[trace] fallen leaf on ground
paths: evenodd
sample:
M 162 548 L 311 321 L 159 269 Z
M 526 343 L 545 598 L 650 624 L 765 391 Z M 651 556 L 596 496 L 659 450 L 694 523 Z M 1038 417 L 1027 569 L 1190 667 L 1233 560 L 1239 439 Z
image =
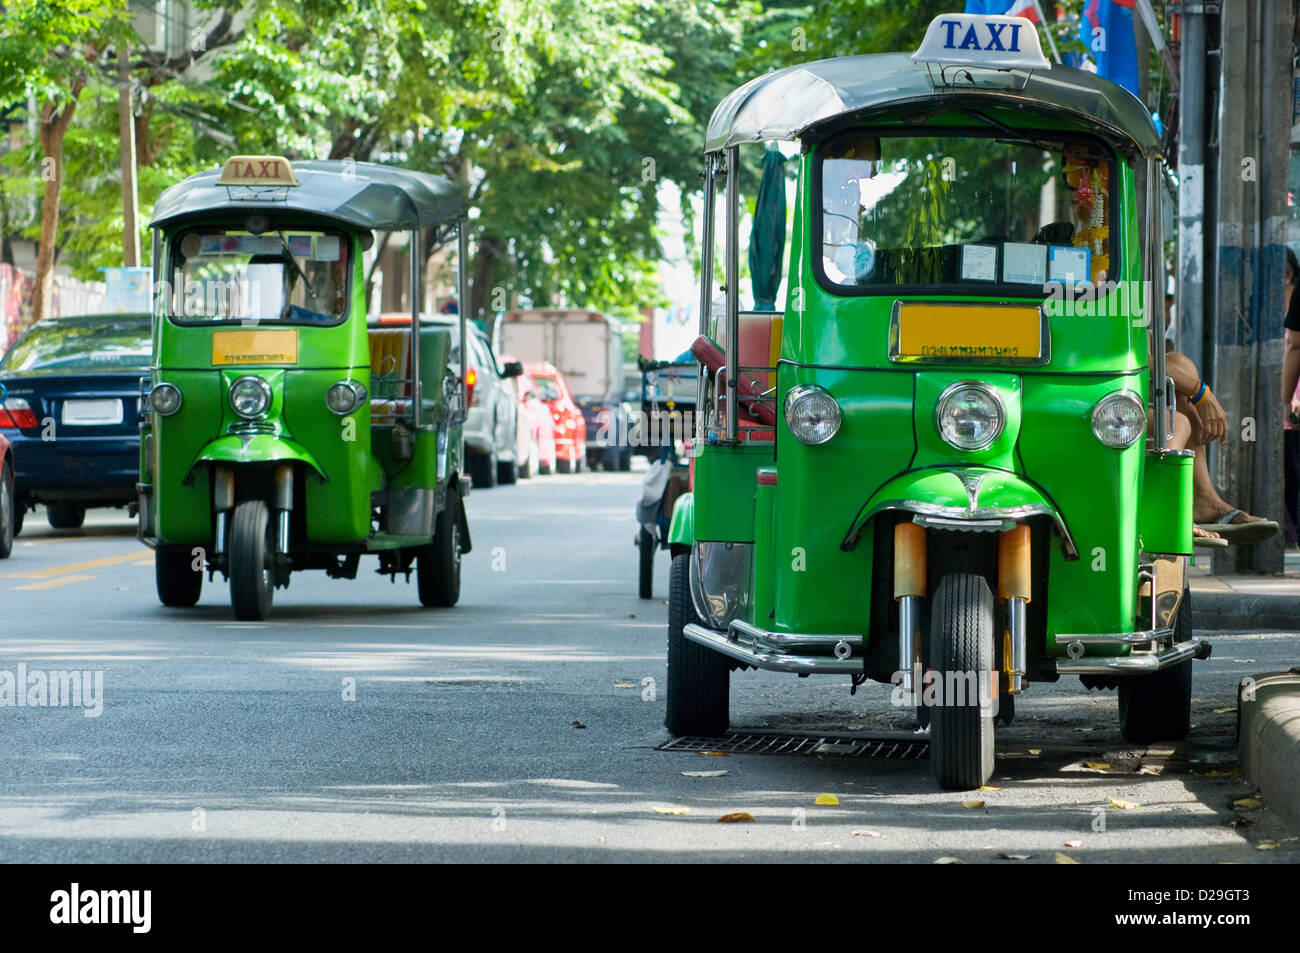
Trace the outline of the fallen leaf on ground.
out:
M 729 772 L 725 770 L 718 770 L 714 771 L 685 771 L 680 773 L 686 777 L 709 778 L 718 777 L 726 775 Z
M 1077 839 L 1066 841 L 1064 846 L 1072 848 L 1077 848 L 1081 847 L 1083 842 Z
M 1236 706 L 1232 707 L 1225 707 L 1217 708 L 1213 709 L 1213 713 L 1217 714 L 1232 713 L 1237 711 Z
M 1062 852 L 1056 851 L 1054 860 L 1056 864 L 1079 864 L 1079 861 Z
M 657 807 L 653 809 L 656 814 L 669 815 L 683 815 L 688 812 L 688 808 L 684 807 L 675 807 L 671 808 L 665 807 Z
M 988 785 L 984 785 L 978 788 L 978 790 L 983 791 L 999 791 L 1003 790 L 1000 787 Z
M 1110 764 L 1103 762 L 1084 762 L 1084 767 L 1092 770 L 1103 771 L 1110 769 Z
M 632 683 L 616 683 L 613 687 L 617 689 L 631 689 L 637 687 Z
M 747 812 L 733 812 L 718 818 L 718 822 L 723 823 L 752 822 L 755 820 L 753 816 Z
M 827 806 L 839 805 L 839 800 L 834 794 L 828 793 L 821 793 L 814 800 L 814 805 Z
M 704 751 L 699 753 L 703 756 L 712 757 L 729 757 L 729 753 L 721 751 Z
M 947 856 L 943 856 L 934 861 L 934 864 L 962 864 L 961 860 L 955 857 Z
M 973 800 L 971 801 L 966 801 L 962 802 L 963 808 L 970 809 L 979 809 L 985 807 L 985 801 L 981 800 Z
M 1207 773 L 1207 777 L 1215 777 L 1236 776 L 1240 774 L 1240 768 L 1234 768 L 1224 771 L 1226 770 L 1213 769 Z
M 576 720 L 571 723 L 571 727 L 575 729 L 585 729 L 587 726 L 579 721 Z
M 1126 810 L 1135 809 L 1141 806 L 1138 802 L 1119 798 L 1112 798 L 1109 803 L 1117 809 Z
M 1137 769 L 1135 773 L 1141 775 L 1160 775 L 1163 771 L 1163 766 L 1155 765 L 1140 765 Z
M 1234 806 L 1245 809 L 1257 809 L 1261 807 L 1262 803 L 1259 799 L 1252 797 L 1238 799 L 1233 801 Z
M 1256 850 L 1269 850 L 1278 848 L 1281 844 L 1276 841 L 1265 841 L 1256 845 Z
M 1029 755 L 1037 756 L 1041 755 L 1043 749 L 1039 748 L 1029 748 L 1028 751 Z
M 1033 855 L 1027 854 L 1012 854 L 1001 852 L 997 856 L 1002 859 L 1021 861 L 1030 859 Z
M 857 837 L 882 838 L 885 836 L 880 832 L 872 830 L 861 830 L 852 832 L 852 836 Z

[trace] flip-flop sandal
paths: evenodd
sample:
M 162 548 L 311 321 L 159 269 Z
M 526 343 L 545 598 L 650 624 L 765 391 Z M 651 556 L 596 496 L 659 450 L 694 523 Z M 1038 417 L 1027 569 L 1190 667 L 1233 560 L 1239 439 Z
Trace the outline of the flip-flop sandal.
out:
M 1212 549 L 1225 548 L 1231 544 L 1227 539 L 1219 537 L 1193 537 L 1193 548 Z
M 1197 528 L 1217 533 L 1230 543 L 1241 544 L 1257 543 L 1268 539 L 1277 534 L 1280 528 L 1277 522 L 1269 520 L 1257 520 L 1238 523 L 1232 521 L 1244 512 L 1239 509 L 1232 509 L 1217 522 L 1208 524 L 1196 523 Z

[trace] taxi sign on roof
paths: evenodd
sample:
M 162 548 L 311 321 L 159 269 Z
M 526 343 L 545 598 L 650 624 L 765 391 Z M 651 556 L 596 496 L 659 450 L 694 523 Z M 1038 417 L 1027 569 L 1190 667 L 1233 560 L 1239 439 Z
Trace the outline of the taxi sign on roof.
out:
M 1001 15 L 954 14 L 939 15 L 932 20 L 920 47 L 912 57 L 913 63 L 933 63 L 945 66 L 972 66 L 999 70 L 1022 69 L 1050 69 L 1051 64 L 1043 54 L 1035 24 L 1025 18 Z
M 296 186 L 300 184 L 294 175 L 288 160 L 282 157 L 249 155 L 247 156 L 234 156 L 226 161 L 221 175 L 216 184 L 222 186 Z

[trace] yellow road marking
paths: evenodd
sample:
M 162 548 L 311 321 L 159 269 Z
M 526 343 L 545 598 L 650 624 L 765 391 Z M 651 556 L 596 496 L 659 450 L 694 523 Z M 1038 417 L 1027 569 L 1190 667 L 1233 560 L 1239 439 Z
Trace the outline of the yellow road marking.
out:
M 46 590 L 62 586 L 67 584 L 90 580 L 98 577 L 91 575 L 72 575 L 47 580 L 43 582 L 36 583 L 15 587 L 15 590 Z
M 31 578 L 44 579 L 82 571 L 102 568 L 143 559 L 144 555 L 138 552 L 134 552 L 129 554 L 102 558 L 38 570 L 15 575 L 20 578 Z

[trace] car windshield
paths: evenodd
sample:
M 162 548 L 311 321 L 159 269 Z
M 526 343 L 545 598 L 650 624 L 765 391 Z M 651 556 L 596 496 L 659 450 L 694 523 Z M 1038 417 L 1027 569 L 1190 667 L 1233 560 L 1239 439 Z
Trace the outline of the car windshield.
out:
M 1024 286 L 1020 294 L 1050 293 L 1053 285 L 1103 281 L 1119 270 L 1112 255 L 1110 203 L 1112 166 L 1096 144 L 1044 132 L 1045 139 L 997 138 L 997 134 L 926 136 L 882 136 L 855 130 L 831 138 L 820 149 L 821 271 L 832 287 L 863 292 L 900 286 L 959 285 L 964 293 L 977 293 L 980 286 Z
M 294 229 L 254 235 L 240 230 L 211 228 L 184 232 L 173 243 L 169 315 L 182 324 L 219 321 L 336 324 L 346 316 L 350 290 L 349 241 L 341 232 Z
M 86 373 L 143 372 L 150 366 L 152 350 L 149 317 L 142 315 L 133 320 L 111 316 L 95 320 L 54 319 L 37 323 L 14 346 L 0 365 L 0 370 L 11 373 L 79 374 Z
M 536 391 L 540 399 L 544 401 L 552 401 L 560 399 L 561 395 L 554 378 L 542 376 L 534 376 L 533 379 L 536 385 Z

